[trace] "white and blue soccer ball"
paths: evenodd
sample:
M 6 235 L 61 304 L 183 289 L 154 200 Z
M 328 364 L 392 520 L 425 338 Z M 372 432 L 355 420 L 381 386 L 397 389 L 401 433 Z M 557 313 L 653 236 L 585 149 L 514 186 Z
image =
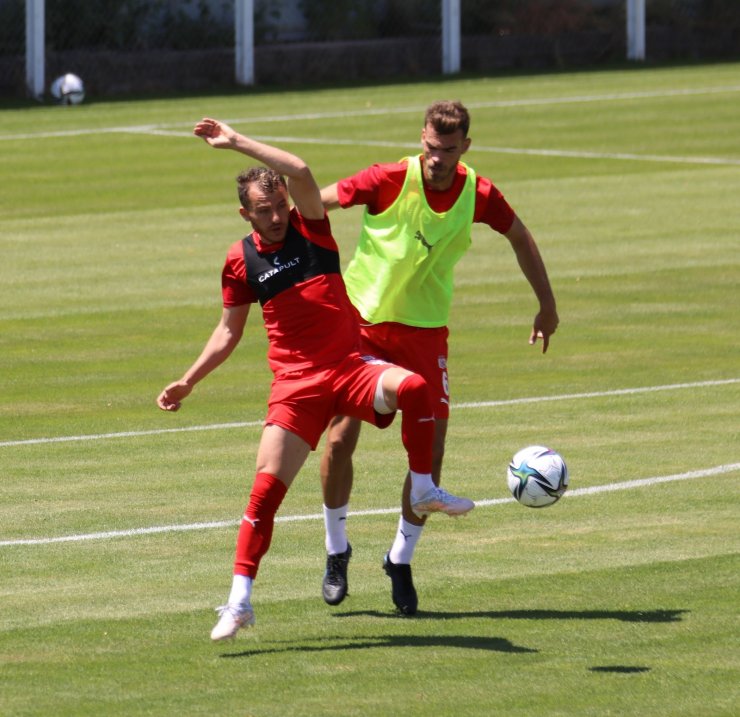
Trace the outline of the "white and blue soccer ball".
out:
M 81 78 L 76 75 L 71 73 L 67 73 L 55 79 L 52 83 L 50 89 L 51 94 L 60 104 L 67 105 L 75 105 L 79 104 L 84 100 L 85 96 L 84 84 Z
M 512 495 L 522 504 L 528 507 L 539 508 L 552 505 L 560 499 L 568 487 L 569 476 L 567 467 L 562 457 L 555 451 L 543 446 L 528 446 L 515 454 L 507 470 L 507 482 Z

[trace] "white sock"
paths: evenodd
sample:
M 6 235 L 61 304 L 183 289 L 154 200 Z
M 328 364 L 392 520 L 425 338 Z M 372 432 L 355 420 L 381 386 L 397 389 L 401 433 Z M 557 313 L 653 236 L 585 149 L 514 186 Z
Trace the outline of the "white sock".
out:
M 412 503 L 421 498 L 431 490 L 435 488 L 431 473 L 417 473 L 413 471 L 409 471 L 411 478 L 411 501 Z
M 348 504 L 341 507 L 333 509 L 323 506 L 325 530 L 325 544 L 328 555 L 333 555 L 343 553 L 347 550 L 348 545 L 348 541 L 346 533 L 346 524 L 348 509 Z
M 395 539 L 389 553 L 391 561 L 395 564 L 410 564 L 412 559 L 417 542 L 421 535 L 423 529 L 423 525 L 415 525 L 408 522 L 400 515 L 398 527 Z
M 228 600 L 228 604 L 233 605 L 241 604 L 242 605 L 249 605 L 251 601 L 251 596 L 253 579 L 239 574 L 234 574 L 233 578 L 231 591 Z

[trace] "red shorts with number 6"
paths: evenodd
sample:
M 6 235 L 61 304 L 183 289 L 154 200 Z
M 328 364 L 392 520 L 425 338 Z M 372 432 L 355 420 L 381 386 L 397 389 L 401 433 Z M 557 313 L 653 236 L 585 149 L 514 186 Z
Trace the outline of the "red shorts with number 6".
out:
M 420 375 L 426 380 L 431 394 L 435 419 L 447 419 L 449 415 L 449 386 L 447 368 L 449 330 L 446 326 L 433 328 L 420 328 L 392 322 L 369 324 L 356 311 L 361 333 L 361 350 L 363 354 L 368 354 L 387 361 Z

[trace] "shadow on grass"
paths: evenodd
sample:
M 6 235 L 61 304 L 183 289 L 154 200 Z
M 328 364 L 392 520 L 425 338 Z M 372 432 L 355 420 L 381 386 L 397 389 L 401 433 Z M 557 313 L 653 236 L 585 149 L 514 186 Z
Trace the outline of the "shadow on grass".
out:
M 347 617 L 368 616 L 381 618 L 404 619 L 431 619 L 435 620 L 446 619 L 460 619 L 479 618 L 502 619 L 557 620 L 605 620 L 610 619 L 625 622 L 650 623 L 668 623 L 681 621 L 683 616 L 689 610 L 662 610 L 640 611 L 602 610 L 535 610 L 476 611 L 462 612 L 420 611 L 413 617 L 404 616 L 394 612 L 384 612 L 371 610 L 333 613 L 333 617 Z
M 614 673 L 629 674 L 649 672 L 652 668 L 644 666 L 610 665 L 604 666 L 596 666 L 589 668 L 589 671 L 601 673 Z
M 536 653 L 536 650 L 516 645 L 504 638 L 471 636 L 425 636 L 389 635 L 384 636 L 365 638 L 359 640 L 317 645 L 298 645 L 293 643 L 288 646 L 262 649 L 258 648 L 244 650 L 239 652 L 221 654 L 222 658 L 237 658 L 279 653 L 309 653 L 333 651 L 363 650 L 376 648 L 427 647 L 439 647 L 461 648 L 509 653 Z

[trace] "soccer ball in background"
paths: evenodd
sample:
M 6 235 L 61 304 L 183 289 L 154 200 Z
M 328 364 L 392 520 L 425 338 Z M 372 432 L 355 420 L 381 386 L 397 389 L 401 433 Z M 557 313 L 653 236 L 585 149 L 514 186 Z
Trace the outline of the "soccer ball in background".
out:
M 569 476 L 567 467 L 561 456 L 555 451 L 542 446 L 528 446 L 515 454 L 507 470 L 507 482 L 512 495 L 523 505 L 534 508 L 546 507 L 558 501 L 568 488 Z
M 60 104 L 67 105 L 74 105 L 79 104 L 84 100 L 85 94 L 83 81 L 76 74 L 68 73 L 59 77 L 52 82 L 50 89 L 51 94 Z

